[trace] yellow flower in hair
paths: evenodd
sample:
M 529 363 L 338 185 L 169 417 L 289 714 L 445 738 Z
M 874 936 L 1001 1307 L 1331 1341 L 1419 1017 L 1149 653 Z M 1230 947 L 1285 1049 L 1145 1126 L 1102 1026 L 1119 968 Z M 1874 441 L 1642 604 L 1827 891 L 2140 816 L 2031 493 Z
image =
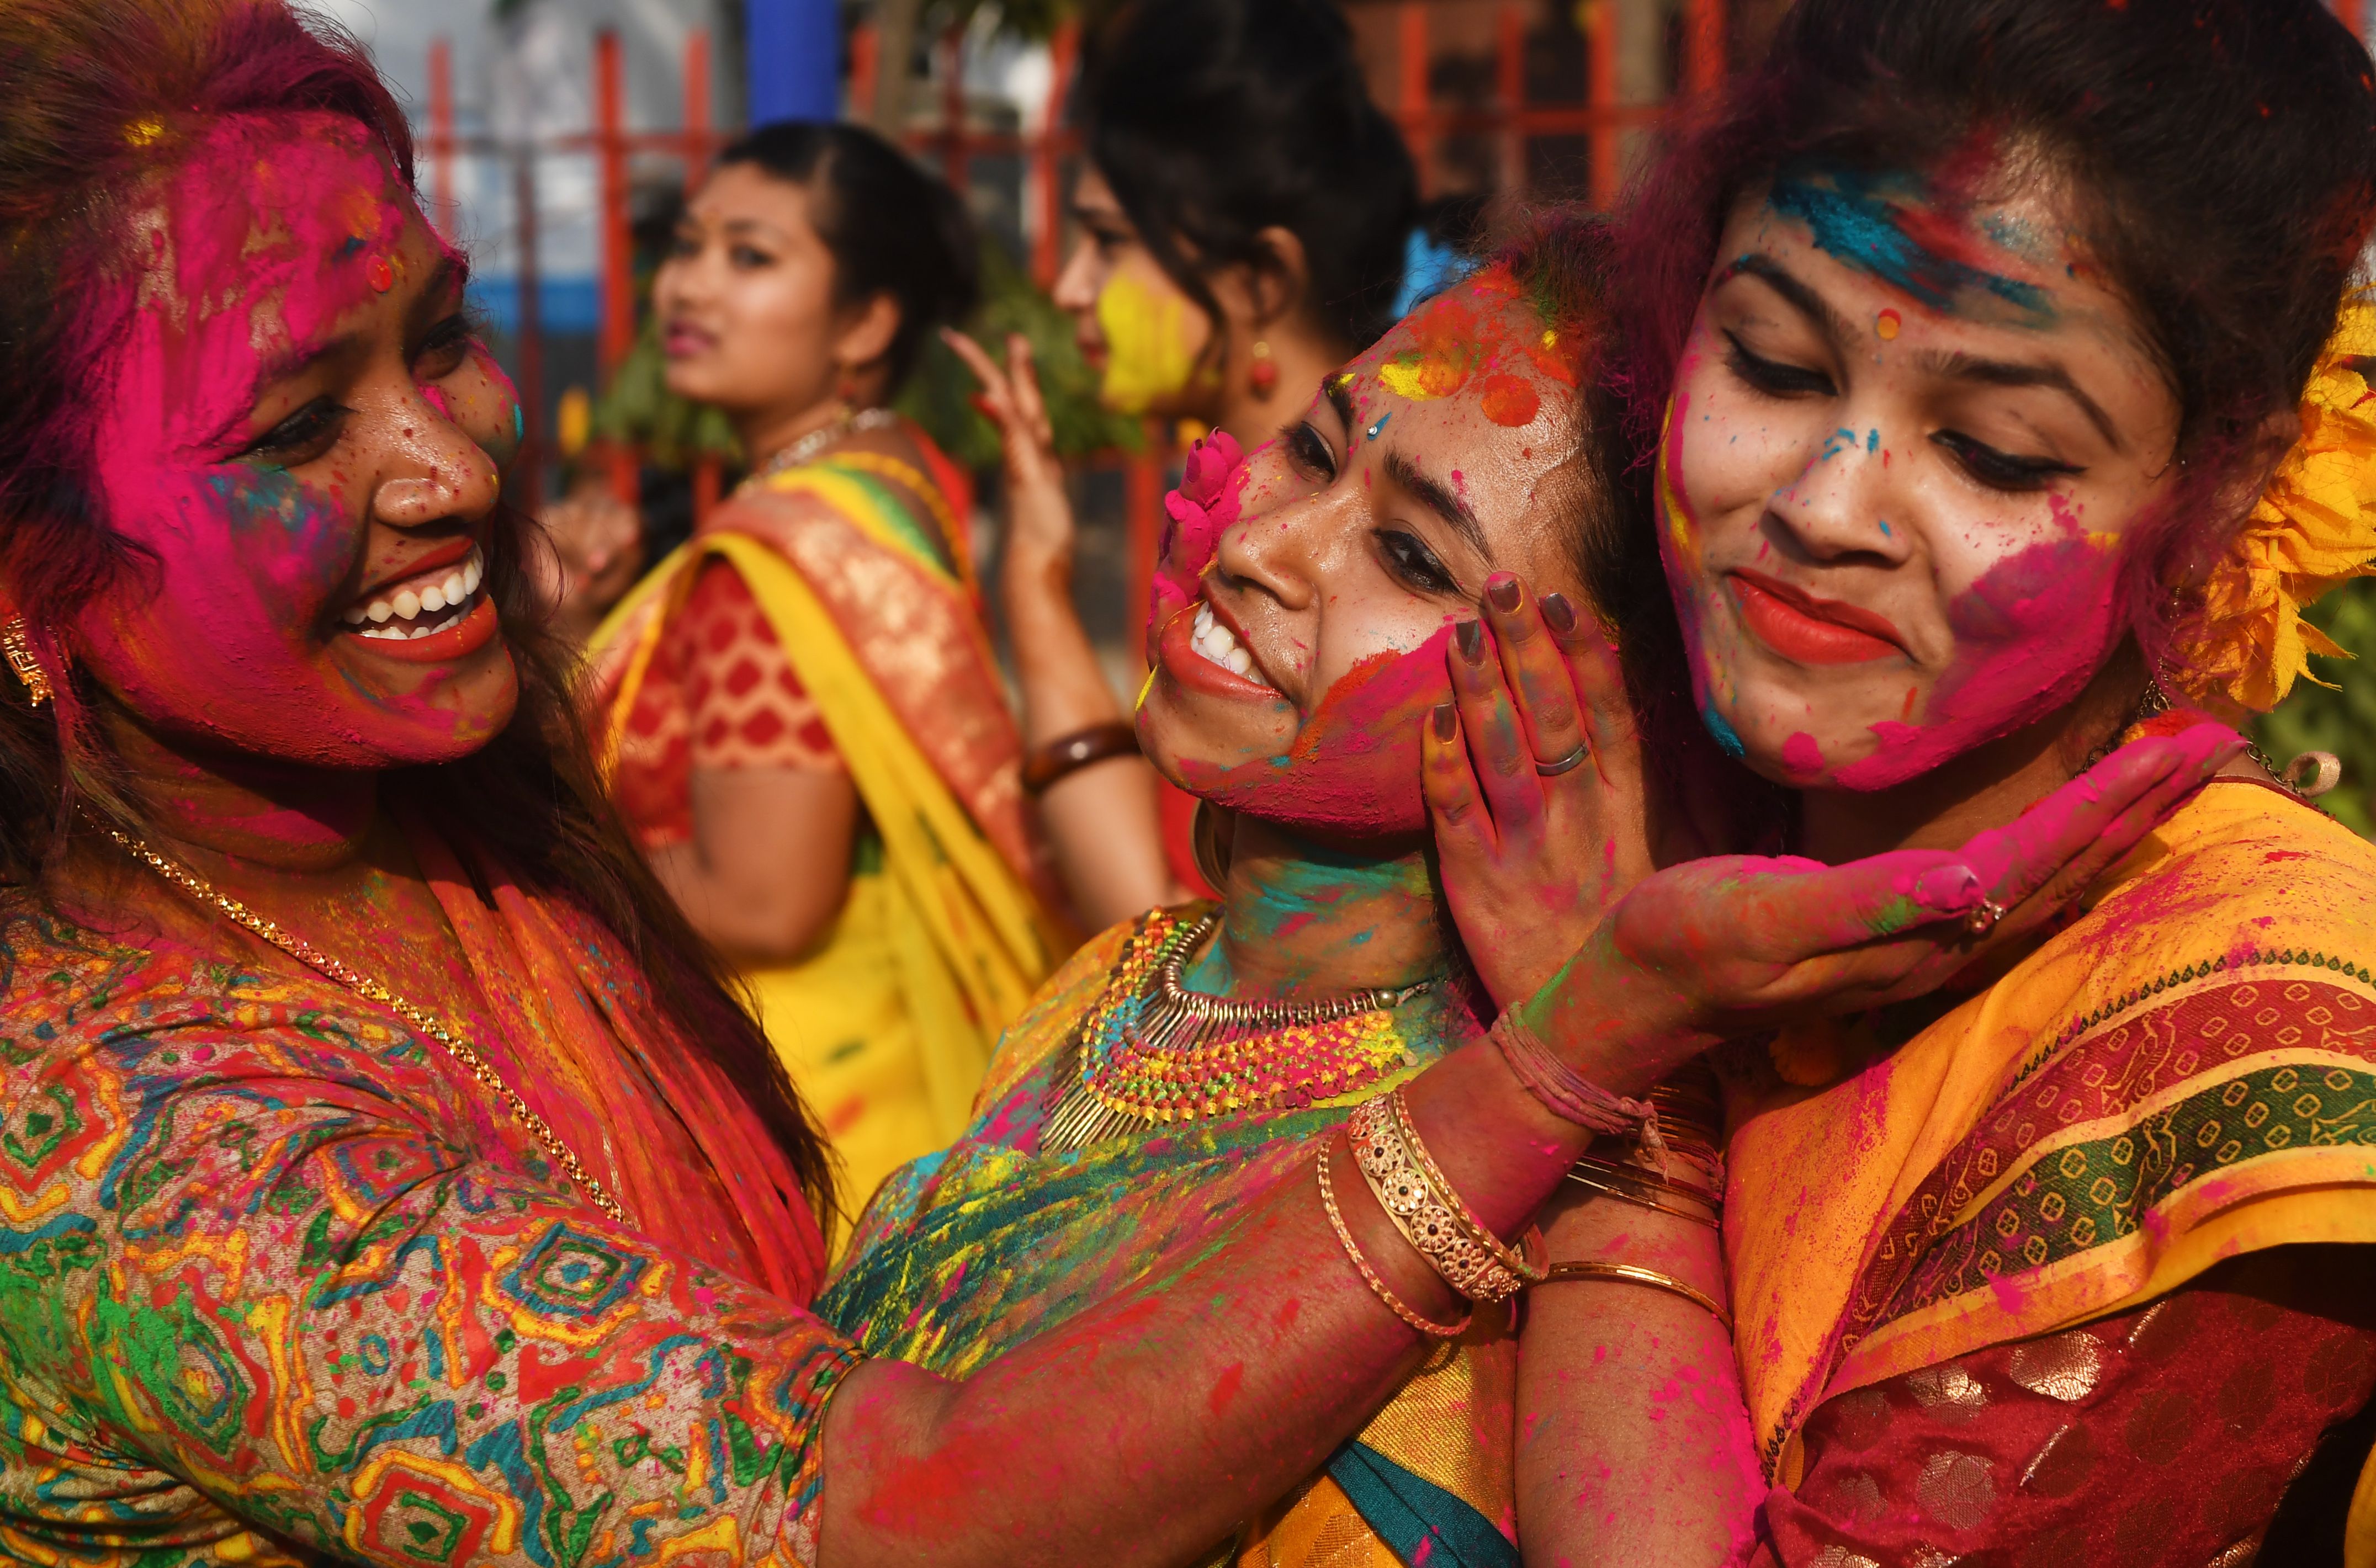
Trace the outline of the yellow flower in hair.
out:
M 2351 577 L 2376 574 L 2376 303 L 2364 292 L 2348 300 L 2300 403 L 2301 437 L 2282 459 L 2247 520 L 2206 580 L 2200 620 L 2181 640 L 2169 678 L 2196 695 L 2221 695 L 2251 709 L 2267 711 L 2283 700 L 2298 677 L 2310 676 L 2306 656 L 2351 657 L 2300 615 L 2300 610 Z

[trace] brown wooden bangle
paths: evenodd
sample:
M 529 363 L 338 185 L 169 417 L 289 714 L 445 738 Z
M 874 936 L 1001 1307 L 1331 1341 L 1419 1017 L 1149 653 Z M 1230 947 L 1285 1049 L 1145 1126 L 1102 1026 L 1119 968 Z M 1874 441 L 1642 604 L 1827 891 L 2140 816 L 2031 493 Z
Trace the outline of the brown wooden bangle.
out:
M 1139 754 L 1141 750 L 1134 724 L 1118 720 L 1091 726 L 1060 737 L 1030 751 L 1022 766 L 1020 783 L 1025 794 L 1038 797 L 1066 777 L 1097 763 L 1120 756 Z

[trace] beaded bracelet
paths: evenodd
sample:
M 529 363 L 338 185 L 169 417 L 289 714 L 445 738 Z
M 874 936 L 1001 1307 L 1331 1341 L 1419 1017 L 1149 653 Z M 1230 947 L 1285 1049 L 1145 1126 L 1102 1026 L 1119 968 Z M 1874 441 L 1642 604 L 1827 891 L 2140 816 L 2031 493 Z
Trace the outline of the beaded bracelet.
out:
M 1439 1324 L 1422 1317 L 1402 1301 L 1372 1269 L 1360 1250 L 1339 1210 L 1330 1178 L 1328 1144 L 1324 1140 L 1317 1159 L 1317 1176 L 1325 1212 L 1346 1254 L 1374 1295 L 1405 1324 L 1432 1337 L 1453 1339 L 1466 1332 L 1474 1319 L 1473 1310 L 1454 1325 Z
M 1592 1084 L 1558 1059 L 1526 1026 L 1516 1007 L 1503 1011 L 1489 1032 L 1520 1082 L 1553 1114 L 1600 1135 L 1637 1137 L 1645 1152 L 1663 1156 L 1657 1112 L 1652 1104 L 1622 1097 Z
M 1356 1162 L 1382 1206 L 1414 1249 L 1459 1293 L 1473 1301 L 1490 1304 L 1504 1301 L 1523 1288 L 1525 1281 L 1505 1267 L 1464 1227 L 1454 1210 L 1459 1200 L 1438 1193 L 1412 1155 L 1393 1118 L 1389 1096 L 1381 1096 L 1362 1103 L 1347 1125 Z

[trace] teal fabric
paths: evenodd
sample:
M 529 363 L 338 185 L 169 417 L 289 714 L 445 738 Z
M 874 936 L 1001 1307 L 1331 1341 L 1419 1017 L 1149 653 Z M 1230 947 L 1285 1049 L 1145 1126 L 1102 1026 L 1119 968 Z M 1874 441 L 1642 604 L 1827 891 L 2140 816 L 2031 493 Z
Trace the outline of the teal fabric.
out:
M 1408 1470 L 1356 1441 L 1337 1452 L 1327 1471 L 1382 1540 L 1410 1568 L 1521 1568 L 1518 1550 L 1490 1520 L 1460 1498 Z

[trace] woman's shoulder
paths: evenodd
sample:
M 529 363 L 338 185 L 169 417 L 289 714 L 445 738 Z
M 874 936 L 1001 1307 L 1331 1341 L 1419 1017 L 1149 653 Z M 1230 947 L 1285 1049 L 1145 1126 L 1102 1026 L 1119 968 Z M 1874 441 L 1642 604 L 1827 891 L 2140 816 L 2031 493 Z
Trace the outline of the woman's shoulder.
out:
M 2285 950 L 2302 945 L 2351 959 L 2353 965 L 2376 964 L 2376 847 L 2288 790 L 2244 778 L 2216 779 L 2155 832 L 2088 901 L 2091 916 L 2121 931 L 2154 926 L 2238 948 Z

